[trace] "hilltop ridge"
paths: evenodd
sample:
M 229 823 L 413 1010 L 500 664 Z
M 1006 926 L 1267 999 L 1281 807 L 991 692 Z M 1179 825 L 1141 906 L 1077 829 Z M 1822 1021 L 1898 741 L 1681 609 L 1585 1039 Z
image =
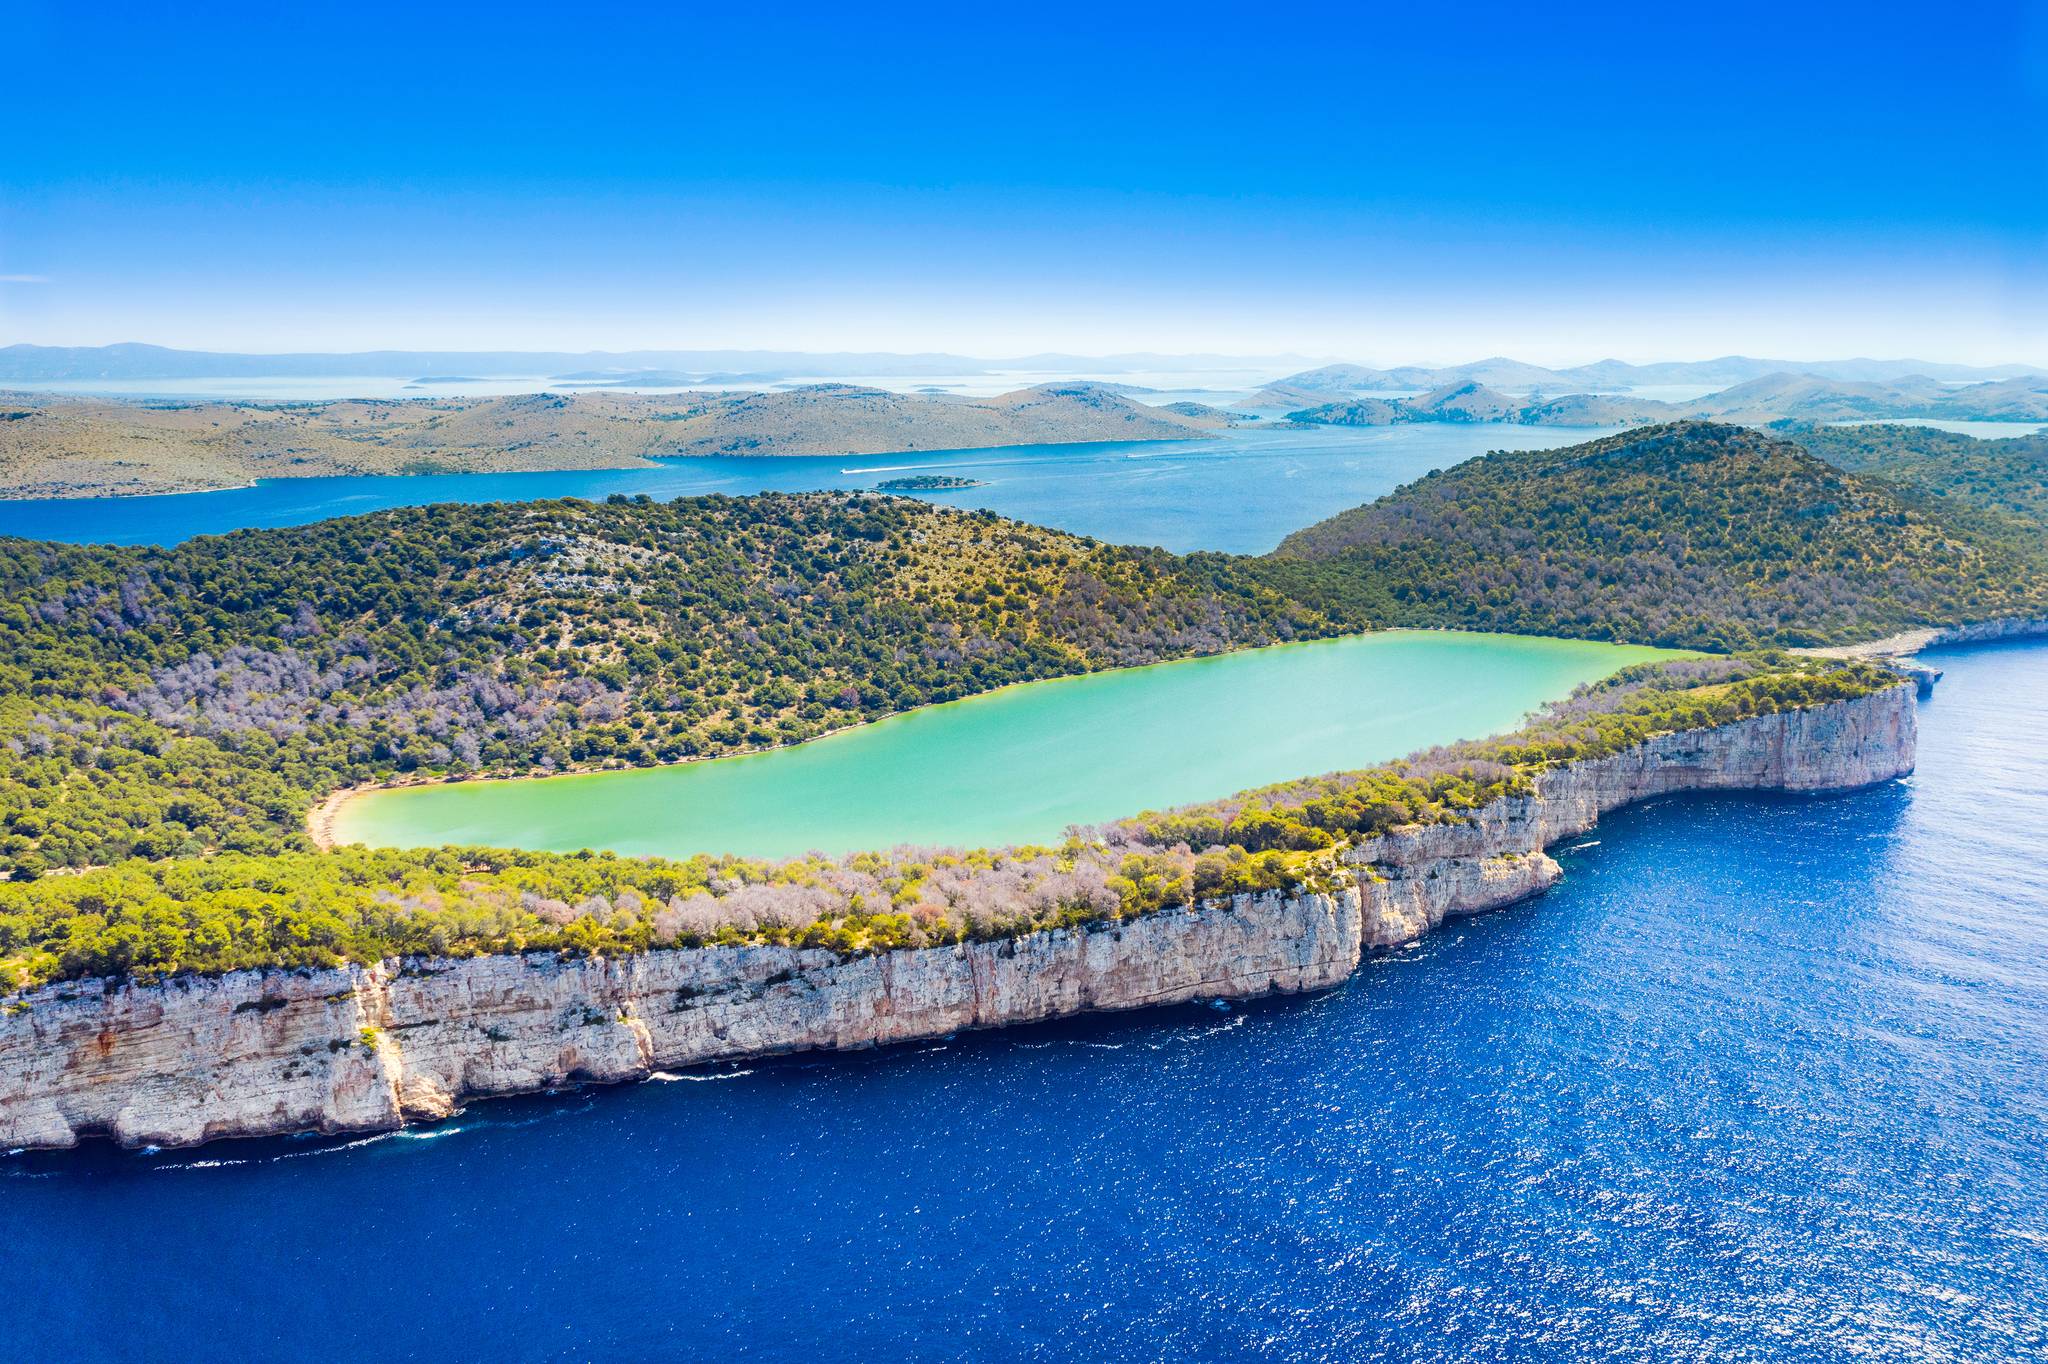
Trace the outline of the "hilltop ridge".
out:
M 1493 453 L 1411 483 L 1380 499 L 1290 535 L 1265 563 L 1267 580 L 1302 603 L 1334 616 L 1390 624 L 1508 630 L 1718 649 L 1844 643 L 1929 623 L 2048 613 L 2048 545 L 1926 500 L 1900 487 L 1833 467 L 1794 443 L 1755 429 L 1704 422 L 1680 422 L 1636 430 L 1563 449 Z

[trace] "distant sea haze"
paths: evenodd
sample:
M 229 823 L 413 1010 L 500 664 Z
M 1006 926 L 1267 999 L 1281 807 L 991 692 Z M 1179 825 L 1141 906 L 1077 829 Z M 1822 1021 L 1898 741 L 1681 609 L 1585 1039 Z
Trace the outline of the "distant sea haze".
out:
M 447 376 L 524 379 L 662 372 L 711 379 L 732 375 L 755 381 L 807 376 L 980 376 L 992 374 L 1126 375 L 1142 371 L 1190 374 L 1241 371 L 1260 382 L 1343 362 L 1304 356 L 1132 353 L 1105 355 L 1046 353 L 1005 357 L 972 357 L 946 353 L 826 352 L 738 350 L 648 350 L 615 352 L 407 351 L 264 354 L 181 350 L 137 343 L 92 347 L 60 347 L 20 343 L 0 348 L 0 383 L 58 381 L 80 383 L 178 379 L 357 378 L 414 380 Z M 1918 375 L 1954 382 L 2048 375 L 2048 370 L 2024 364 L 1976 366 L 1912 359 L 1785 360 L 1731 356 L 1708 360 L 1633 364 L 1612 359 L 1554 369 L 1501 357 L 1453 365 L 1347 366 L 1409 389 L 1467 380 L 1508 388 L 1558 385 L 1636 388 L 1659 385 L 1728 386 L 1782 371 L 1844 381 L 1883 382 Z

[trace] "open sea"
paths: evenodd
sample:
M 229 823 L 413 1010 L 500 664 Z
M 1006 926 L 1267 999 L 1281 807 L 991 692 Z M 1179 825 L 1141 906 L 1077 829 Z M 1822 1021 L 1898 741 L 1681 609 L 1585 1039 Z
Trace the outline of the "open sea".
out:
M 1450 927 L 1324 994 L 1227 1009 L 1183 1008 L 834 1058 L 798 1057 L 618 1088 L 481 1104 L 443 1125 L 386 1137 L 223 1143 L 192 1151 L 133 1155 L 103 1147 L 0 1159 L 0 1281 L 8 1284 L 7 1354 L 79 1361 L 183 1359 L 987 1359 L 2038 1361 L 2048 1344 L 2048 644 L 1930 654 L 1949 676 L 1922 710 L 1921 770 L 1910 780 L 1839 798 L 1687 799 L 1622 812 L 1565 854 L 1568 879 L 1545 898 Z

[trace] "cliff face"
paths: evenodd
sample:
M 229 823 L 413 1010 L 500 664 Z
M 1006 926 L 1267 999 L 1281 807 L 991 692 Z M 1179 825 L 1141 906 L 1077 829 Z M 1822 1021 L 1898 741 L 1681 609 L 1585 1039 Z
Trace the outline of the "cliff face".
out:
M 0 1147 L 65 1146 L 98 1133 L 127 1145 L 180 1145 L 224 1136 L 382 1129 L 446 1115 L 467 1098 L 642 1077 L 657 1069 L 809 1049 L 851 1049 L 1095 1011 L 1328 988 L 1351 974 L 1364 950 L 1407 943 L 1449 917 L 1497 908 L 1549 887 L 1561 873 L 1543 848 L 1592 827 L 1603 812 L 1641 799 L 1691 790 L 1839 790 L 1886 780 L 1913 767 L 1913 688 L 1905 683 L 1866 698 L 1660 738 L 1620 755 L 1546 772 L 1531 795 L 1492 802 L 1467 823 L 1400 829 L 1351 850 L 1340 885 L 1328 892 L 1247 896 L 1219 905 L 1000 941 L 842 959 L 829 951 L 763 947 L 662 951 L 616 959 L 561 959 L 546 955 L 399 961 L 321 971 L 254 971 L 141 986 L 96 981 L 53 986 L 17 997 L 0 1020 Z
M 1346 856 L 1359 870 L 1366 916 L 1362 936 L 1368 947 L 1391 947 L 1411 940 L 1449 917 L 1494 909 L 1550 887 L 1562 874 L 1544 848 L 1593 828 L 1603 814 L 1627 804 L 1685 792 L 1720 791 L 1824 792 L 1871 785 L 1912 771 L 1915 755 L 1914 686 L 1909 681 L 1864 698 L 1658 738 L 1612 757 L 1568 765 L 1539 775 L 1533 794 L 1490 802 L 1462 824 L 1414 826 L 1362 841 Z

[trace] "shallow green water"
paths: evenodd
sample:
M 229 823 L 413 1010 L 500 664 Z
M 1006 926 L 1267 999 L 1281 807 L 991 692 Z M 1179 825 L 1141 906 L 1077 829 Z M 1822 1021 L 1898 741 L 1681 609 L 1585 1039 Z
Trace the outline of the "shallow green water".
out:
M 365 794 L 344 806 L 336 829 L 342 841 L 389 845 L 479 844 L 568 851 L 591 846 L 637 855 L 723 851 L 768 856 L 917 844 L 979 845 L 1056 839 L 1067 826 L 1225 795 L 1247 787 L 1399 757 L 1426 745 L 1500 732 L 1571 687 L 1665 652 L 1648 648 L 1518 636 L 1395 631 L 1026 685 L 910 713 L 794 748 L 695 764 L 534 780 L 458 783 Z

